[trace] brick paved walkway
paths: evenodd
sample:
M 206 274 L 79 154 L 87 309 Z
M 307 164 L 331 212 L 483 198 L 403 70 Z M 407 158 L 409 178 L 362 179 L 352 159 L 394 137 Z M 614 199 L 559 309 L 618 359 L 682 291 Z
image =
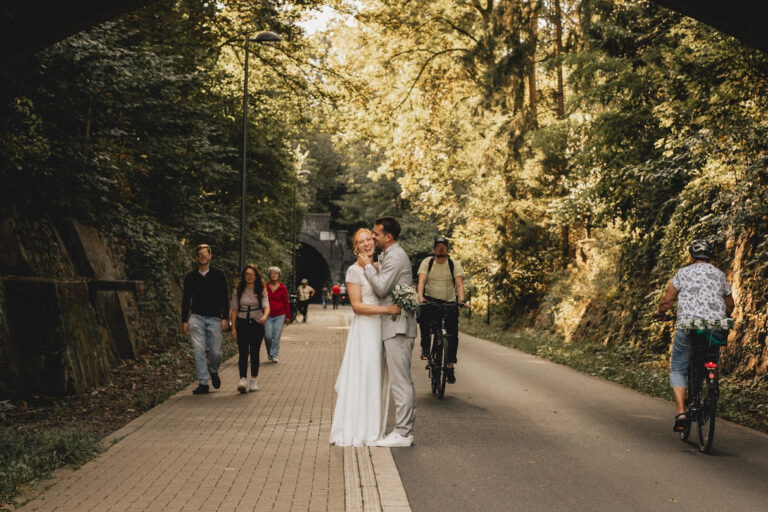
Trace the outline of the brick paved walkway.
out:
M 260 391 L 243 395 L 235 391 L 238 379 L 236 357 L 221 367 L 222 388 L 204 396 L 192 396 L 193 385 L 143 415 L 106 439 L 114 444 L 104 454 L 77 470 L 57 479 L 52 487 L 19 510 L 29 511 L 323 511 L 411 511 L 389 448 L 332 448 L 328 442 L 335 396 L 333 387 L 344 349 L 350 310 L 334 311 L 312 306 L 309 323 L 286 327 L 282 339 L 279 364 L 262 363 L 259 378 Z

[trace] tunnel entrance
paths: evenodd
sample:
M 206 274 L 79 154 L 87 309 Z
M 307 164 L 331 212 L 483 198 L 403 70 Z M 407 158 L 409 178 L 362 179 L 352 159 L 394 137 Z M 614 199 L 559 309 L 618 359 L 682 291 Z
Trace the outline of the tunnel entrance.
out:
M 304 243 L 300 243 L 296 253 L 296 286 L 298 287 L 302 279 L 307 278 L 310 286 L 315 289 L 316 293 L 312 300 L 313 303 L 321 303 L 320 292 L 323 286 L 331 287 L 331 278 L 329 266 L 324 257 L 312 246 Z

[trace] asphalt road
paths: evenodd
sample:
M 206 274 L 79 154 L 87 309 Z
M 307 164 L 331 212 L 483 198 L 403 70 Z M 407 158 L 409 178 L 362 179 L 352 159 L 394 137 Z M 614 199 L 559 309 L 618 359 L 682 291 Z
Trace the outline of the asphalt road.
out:
M 682 442 L 671 429 L 674 413 L 673 404 L 511 349 L 461 334 L 456 384 L 448 386 L 443 402 L 430 394 L 426 369 L 419 359 L 418 338 L 414 352 L 413 372 L 417 398 L 415 446 L 392 450 L 413 512 L 514 511 L 627 511 L 768 512 L 768 436 L 719 420 L 711 455 L 699 454 L 696 444 Z

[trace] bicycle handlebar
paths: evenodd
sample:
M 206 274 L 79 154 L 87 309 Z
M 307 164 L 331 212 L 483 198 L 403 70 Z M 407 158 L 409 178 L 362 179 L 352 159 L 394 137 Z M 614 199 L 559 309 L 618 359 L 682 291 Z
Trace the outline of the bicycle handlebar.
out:
M 457 308 L 461 307 L 461 303 L 456 301 L 450 302 L 446 301 L 442 301 L 430 300 L 429 299 L 419 305 L 423 307 L 426 306 L 433 306 L 438 307 L 441 309 Z
M 427 299 L 425 302 L 420 304 L 420 306 L 424 306 L 429 305 L 429 306 L 450 307 L 456 307 L 460 309 L 471 309 L 471 302 L 467 301 L 441 301 L 431 300 Z

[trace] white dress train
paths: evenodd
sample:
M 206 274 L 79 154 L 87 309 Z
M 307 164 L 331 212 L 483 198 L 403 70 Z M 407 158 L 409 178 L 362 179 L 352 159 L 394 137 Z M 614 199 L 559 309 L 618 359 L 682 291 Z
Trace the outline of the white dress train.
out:
M 337 396 L 331 428 L 330 443 L 339 446 L 361 446 L 372 445 L 384 436 L 389 398 L 388 380 L 381 336 L 381 315 L 359 315 L 355 314 L 348 335 L 343 359 L 335 385 Z M 346 282 L 360 284 L 362 292 L 362 300 L 364 304 L 379 305 L 379 300 L 359 265 L 354 264 L 347 271 Z

